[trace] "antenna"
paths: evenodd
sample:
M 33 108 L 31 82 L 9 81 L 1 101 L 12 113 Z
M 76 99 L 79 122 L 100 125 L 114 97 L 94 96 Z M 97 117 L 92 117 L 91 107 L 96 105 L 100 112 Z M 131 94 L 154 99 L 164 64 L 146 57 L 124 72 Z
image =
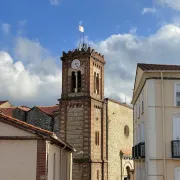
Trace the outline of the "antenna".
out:
M 79 48 L 80 52 L 82 49 L 86 51 L 87 51 L 88 47 L 88 46 L 89 45 L 85 44 L 84 31 L 84 27 L 81 25 L 82 23 L 83 22 L 79 23 L 80 39 Z

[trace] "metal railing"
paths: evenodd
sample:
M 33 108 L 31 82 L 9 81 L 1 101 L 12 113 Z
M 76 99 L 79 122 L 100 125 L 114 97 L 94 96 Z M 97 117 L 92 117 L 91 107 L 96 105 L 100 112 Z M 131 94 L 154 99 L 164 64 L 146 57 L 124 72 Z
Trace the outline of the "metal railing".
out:
M 172 141 L 171 142 L 171 146 L 172 154 L 172 158 L 180 158 L 180 140 L 174 140 Z
M 145 142 L 143 142 L 139 143 L 139 144 L 134 146 L 133 148 L 132 146 L 132 158 L 134 159 L 145 158 Z

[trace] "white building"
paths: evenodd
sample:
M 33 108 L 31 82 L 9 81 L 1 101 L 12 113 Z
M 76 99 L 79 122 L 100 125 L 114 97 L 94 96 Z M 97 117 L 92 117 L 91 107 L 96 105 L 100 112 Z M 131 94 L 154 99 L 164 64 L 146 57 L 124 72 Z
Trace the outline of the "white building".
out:
M 16 119 L 10 117 L 5 115 L 0 114 L 0 180 L 61 180 L 71 180 L 72 176 L 72 153 L 73 149 L 71 146 L 57 138 L 53 132 L 47 131 L 36 127 Z

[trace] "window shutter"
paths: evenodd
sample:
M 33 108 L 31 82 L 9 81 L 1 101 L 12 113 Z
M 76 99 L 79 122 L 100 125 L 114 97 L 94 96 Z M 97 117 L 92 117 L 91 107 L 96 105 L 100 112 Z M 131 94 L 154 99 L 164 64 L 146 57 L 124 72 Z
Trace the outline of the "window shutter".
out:
M 180 106 L 180 84 L 176 84 L 176 88 L 175 91 L 176 89 L 175 93 L 176 105 L 176 106 Z
M 180 116 L 175 116 L 173 120 L 173 140 L 180 140 Z
M 141 123 L 141 142 L 145 142 L 144 133 L 144 123 Z

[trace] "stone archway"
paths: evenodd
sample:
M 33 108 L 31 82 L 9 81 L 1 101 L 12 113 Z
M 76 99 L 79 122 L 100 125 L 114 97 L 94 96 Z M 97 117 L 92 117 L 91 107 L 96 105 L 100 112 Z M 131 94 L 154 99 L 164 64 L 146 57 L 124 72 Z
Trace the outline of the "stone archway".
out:
M 124 165 L 123 172 L 124 179 L 122 180 L 131 180 L 132 179 L 131 174 L 132 166 L 130 162 L 126 162 Z

